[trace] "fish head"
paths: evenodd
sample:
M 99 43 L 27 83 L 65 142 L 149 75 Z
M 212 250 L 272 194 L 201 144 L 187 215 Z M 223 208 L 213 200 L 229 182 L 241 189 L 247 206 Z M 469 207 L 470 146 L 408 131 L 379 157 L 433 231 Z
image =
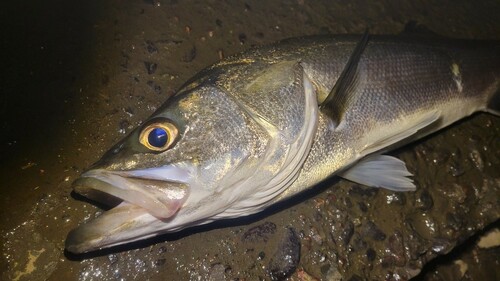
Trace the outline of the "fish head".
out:
M 206 83 L 185 89 L 172 98 L 139 127 L 114 146 L 95 164 L 73 183 L 74 191 L 95 201 L 110 205 L 111 209 L 71 231 L 66 242 L 66 250 L 76 253 L 87 252 L 143 239 L 165 233 L 178 231 L 187 227 L 208 223 L 218 219 L 231 218 L 254 213 L 263 209 L 285 188 L 294 180 L 311 144 L 317 116 L 316 109 L 306 110 L 303 81 L 311 92 L 312 87 L 307 80 L 302 81 L 302 72 L 300 72 L 300 84 L 285 81 L 286 93 L 291 92 L 290 88 L 298 88 L 294 94 L 298 99 L 292 103 L 299 109 L 293 109 L 292 118 L 275 117 L 274 112 L 258 106 L 252 99 L 245 100 L 246 94 L 235 94 L 215 85 Z M 277 85 L 267 91 L 283 91 L 282 86 Z M 314 93 L 309 93 L 308 103 L 315 103 Z M 280 130 L 279 126 L 288 128 L 297 127 L 291 131 Z

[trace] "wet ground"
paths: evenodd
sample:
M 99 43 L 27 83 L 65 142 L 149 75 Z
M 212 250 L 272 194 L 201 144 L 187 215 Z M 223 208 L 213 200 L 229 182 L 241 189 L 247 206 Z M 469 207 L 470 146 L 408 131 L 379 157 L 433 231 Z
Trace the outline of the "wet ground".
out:
M 42 2 L 28 1 L 6 4 L 0 12 L 2 43 L 2 77 L 0 103 L 0 162 L 0 234 L 2 238 L 1 280 L 252 280 L 288 278 L 292 280 L 405 280 L 415 276 L 417 280 L 498 280 L 500 275 L 499 223 L 500 213 L 500 119 L 486 114 L 477 114 L 439 133 L 394 152 L 414 171 L 418 191 L 404 194 L 365 188 L 345 181 L 333 180 L 294 200 L 254 217 L 220 223 L 86 256 L 73 256 L 64 252 L 64 239 L 69 230 L 99 213 L 99 209 L 70 195 L 72 181 L 107 149 L 145 119 L 185 81 L 202 68 L 226 56 L 254 46 L 293 36 L 330 33 L 362 33 L 367 26 L 372 33 L 398 34 L 409 20 L 414 20 L 445 36 L 480 39 L 500 39 L 500 1 L 442 1 L 190 1 L 72 1 L 51 0 Z

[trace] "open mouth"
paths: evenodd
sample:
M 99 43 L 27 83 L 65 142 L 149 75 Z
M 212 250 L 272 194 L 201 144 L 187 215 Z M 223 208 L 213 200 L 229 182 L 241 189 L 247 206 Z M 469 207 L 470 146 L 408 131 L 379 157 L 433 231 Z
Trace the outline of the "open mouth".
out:
M 118 172 L 99 169 L 88 171 L 73 183 L 74 191 L 90 199 L 108 206 L 113 207 L 94 219 L 81 225 L 69 233 L 66 242 L 66 249 L 71 252 L 81 253 L 146 238 L 144 235 L 139 236 L 140 228 L 154 221 L 166 221 L 174 217 L 189 196 L 189 189 L 187 184 L 180 181 L 179 177 L 185 177 L 180 170 L 167 173 L 165 168 L 161 170 L 156 169 Z
M 114 205 L 121 201 L 125 201 L 133 205 L 141 207 L 148 211 L 152 215 L 161 219 L 165 219 L 170 217 L 176 213 L 188 197 L 188 189 L 185 184 L 157 179 L 146 178 L 146 175 L 136 175 L 138 172 L 112 172 L 104 170 L 92 170 L 85 173 L 73 183 L 74 191 L 88 198 L 107 205 Z

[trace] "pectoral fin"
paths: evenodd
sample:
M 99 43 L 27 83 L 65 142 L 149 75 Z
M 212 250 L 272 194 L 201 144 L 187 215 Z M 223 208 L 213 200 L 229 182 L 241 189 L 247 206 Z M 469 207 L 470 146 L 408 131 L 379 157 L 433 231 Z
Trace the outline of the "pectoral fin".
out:
M 340 76 L 329 94 L 326 98 L 320 105 L 320 109 L 332 119 L 337 126 L 341 122 L 342 114 L 353 100 L 354 94 L 358 84 L 358 71 L 357 67 L 359 63 L 362 54 L 368 43 L 369 36 L 368 31 L 366 31 L 350 57 Z
M 408 177 L 412 175 L 407 169 L 404 162 L 394 157 L 385 155 L 377 155 L 373 156 L 370 156 L 362 160 L 348 170 L 338 175 L 344 178 L 357 183 L 372 187 L 380 187 L 395 191 L 413 191 L 416 189 L 412 179 Z

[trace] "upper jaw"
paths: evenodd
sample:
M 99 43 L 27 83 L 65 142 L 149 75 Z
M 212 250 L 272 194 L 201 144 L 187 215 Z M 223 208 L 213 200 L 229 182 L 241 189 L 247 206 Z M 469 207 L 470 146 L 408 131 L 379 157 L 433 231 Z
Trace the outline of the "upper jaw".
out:
M 165 169 L 161 170 L 157 169 L 130 171 L 109 171 L 101 169 L 95 169 L 84 173 L 73 183 L 74 191 L 89 198 L 106 204 L 112 201 L 125 201 L 129 203 L 140 207 L 146 210 L 152 215 L 161 219 L 169 218 L 176 213 L 189 196 L 189 189 L 186 183 L 186 178 L 184 183 L 178 178 L 178 174 L 170 175 Z

